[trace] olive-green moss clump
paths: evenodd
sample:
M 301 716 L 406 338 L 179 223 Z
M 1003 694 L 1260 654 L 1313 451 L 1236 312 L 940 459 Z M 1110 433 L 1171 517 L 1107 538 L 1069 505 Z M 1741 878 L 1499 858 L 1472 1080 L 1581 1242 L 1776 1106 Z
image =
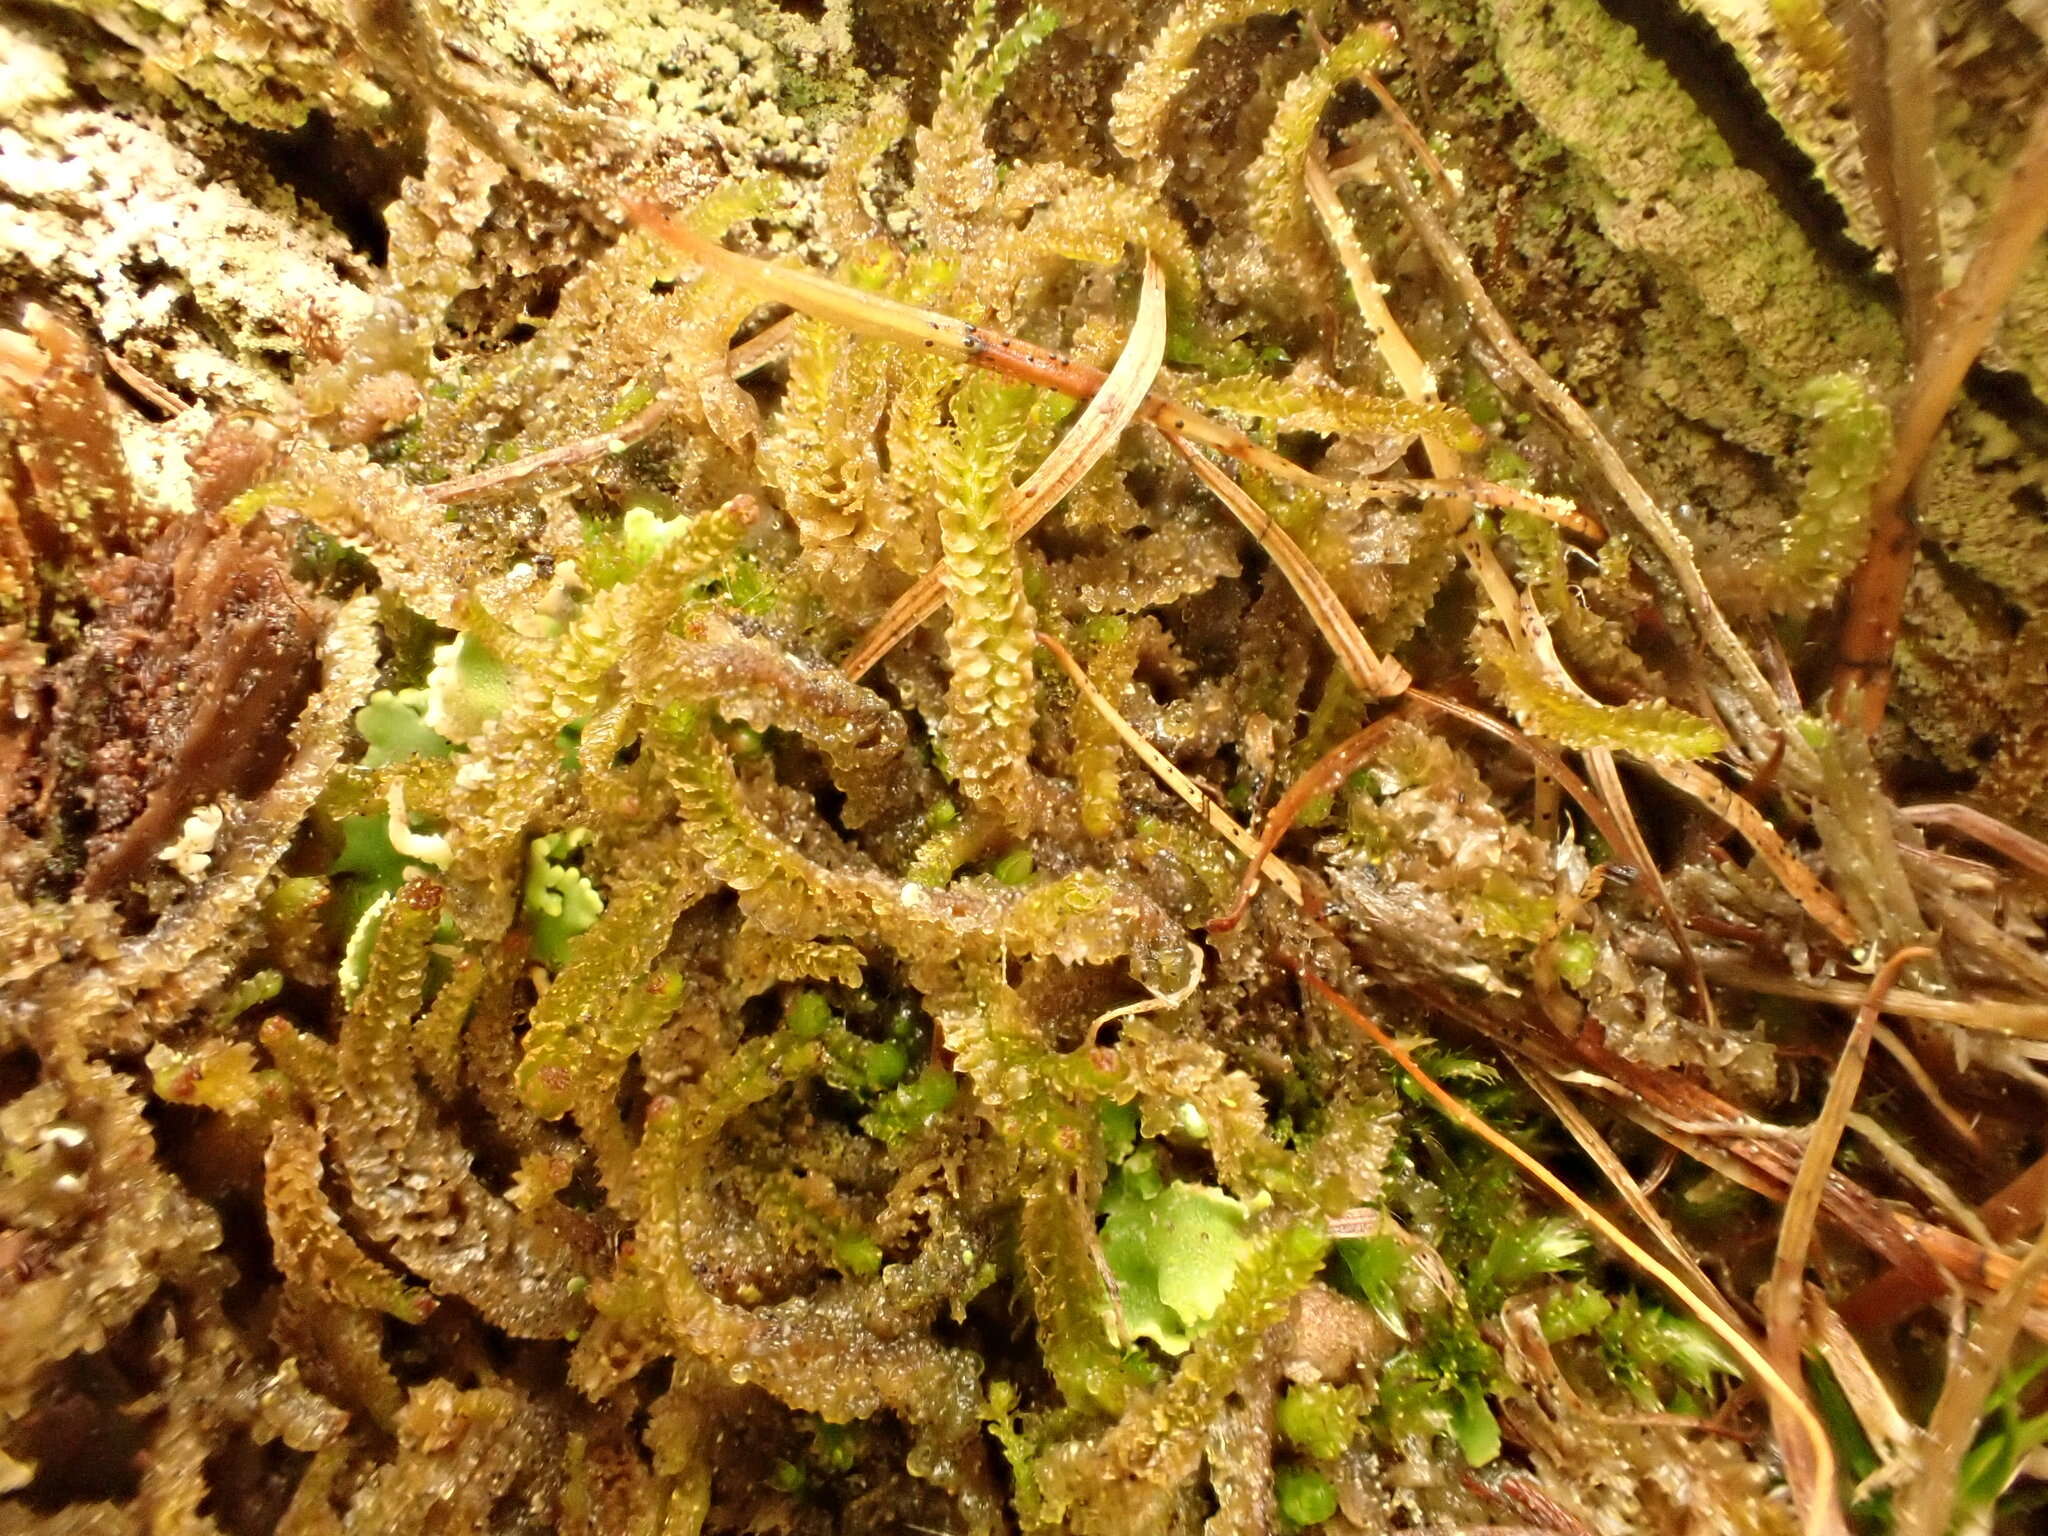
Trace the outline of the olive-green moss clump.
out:
M 1950 933 L 1912 995 L 1937 1013 L 1978 984 L 2027 1009 L 2038 892 L 1955 885 L 1892 816 L 1876 757 L 1817 726 L 1775 751 L 1727 721 L 1728 684 L 1624 528 L 1543 519 L 1599 492 L 1579 449 L 1488 378 L 1458 308 L 1361 166 L 1393 143 L 1359 76 L 1381 73 L 1465 190 L 1453 213 L 1522 333 L 1638 450 L 1737 618 L 1792 649 L 1857 550 L 1902 352 L 1888 306 L 1811 241 L 1642 39 L 1596 4 L 1416 4 L 1409 35 L 1349 4 L 971 5 L 679 8 L 457 1 L 238 8 L 71 6 L 122 44 L 90 77 L 206 144 L 331 122 L 390 184 L 261 181 L 194 199 L 244 242 L 289 229 L 240 290 L 191 252 L 140 318 L 130 255 L 94 268 L 83 234 L 124 211 L 104 189 L 61 218 L 46 186 L 0 232 L 61 227 L 43 276 L 125 364 L 202 402 L 155 425 L 119 403 L 83 331 L 44 309 L 0 344 L 0 764 L 0 1529 L 1161 1532 L 1486 1526 L 1554 1508 L 1588 1528 L 1791 1529 L 1769 1433 L 1713 1339 L 1431 1108 L 1300 984 L 1306 968 L 1364 1000 L 1485 1118 L 1582 1183 L 1595 1165 L 1516 1072 L 1568 1074 L 1709 1137 L 1712 1119 L 1805 1113 L 1768 1044 L 1821 1028 L 1876 946 Z M 1019 486 L 1083 413 L 1064 387 L 1116 363 L 1163 292 L 1162 422 L 1196 412 L 1238 461 L 1244 532 L 1151 424 L 1125 430 L 1028 538 L 1010 522 Z M 1733 1297 L 1759 1282 L 1765 1197 L 1695 1173 L 1655 1195 Z M 1830 1184 L 1832 1286 L 1874 1275 L 1923 1187 L 1857 1165 Z M 101 122 L 79 39 L 44 20 L 32 63 L 0 78 L 38 113 L 15 148 L 42 167 L 64 123 Z M 1386 367 L 1303 177 L 1313 155 L 1421 355 L 1421 390 Z M 836 308 L 787 314 L 758 266 L 703 264 L 620 216 L 627 198 L 668 205 L 694 237 L 830 276 Z M 1364 699 L 1334 661 L 1303 585 L 1399 657 L 1434 702 Z M 1745 848 L 1661 801 L 1632 838 L 1626 800 L 1657 777 L 1756 796 Z M 947 608 L 855 678 L 843 663 L 912 583 L 930 578 Z M 977 326 L 965 359 L 848 326 L 886 302 Z M 1955 454 L 2021 452 L 1967 416 L 1928 493 L 1930 527 L 1972 518 Z M 1908 686 L 1990 644 L 1982 603 L 1907 658 Z M 1716 1165 L 1781 1188 L 1783 1139 L 1745 1133 Z M 1223 814 L 1279 839 L 1255 896 Z M 1651 1144 L 1596 1105 L 1601 1130 L 1639 1170 Z M 1347 739 L 1341 770 L 1287 791 Z M 1268 557 L 1288 537 L 1313 583 Z

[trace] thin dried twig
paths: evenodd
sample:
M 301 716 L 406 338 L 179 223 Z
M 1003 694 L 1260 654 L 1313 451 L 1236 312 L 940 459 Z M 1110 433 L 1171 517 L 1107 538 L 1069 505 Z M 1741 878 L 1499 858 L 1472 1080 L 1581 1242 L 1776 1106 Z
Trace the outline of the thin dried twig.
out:
M 1959 1368 L 1952 1367 L 1925 1431 L 1923 1456 L 1917 1476 L 1906 1490 L 1893 1528 L 1898 1536 L 1942 1536 L 1954 1519 L 1958 1480 L 1963 1460 L 1975 1440 L 1974 1430 L 1983 1414 L 1985 1401 L 1999 1378 L 2042 1282 L 2048 1279 L 2048 1222 L 2044 1220 L 2026 1257 L 2014 1265 L 1995 1296 L 1969 1330 Z
M 1906 1454 L 1917 1437 L 1917 1428 L 1898 1408 L 1884 1382 L 1851 1331 L 1817 1288 L 1806 1288 L 1806 1335 L 1829 1367 L 1883 1466 L 1873 1479 L 1904 1469 L 1908 1463 Z M 1872 1491 L 1872 1481 L 1867 1480 L 1858 1495 Z
M 1419 161 L 1446 202 L 1455 202 L 1460 195 L 1459 189 L 1404 107 L 1374 72 L 1368 70 L 1362 73 L 1362 79 L 1393 125 L 1398 137 Z
M 1939 1021 L 2024 1039 L 2048 1039 L 2048 1005 L 1995 999 L 1939 997 L 1909 989 L 1896 989 L 1884 1000 L 1882 1011 L 1895 1016 Z M 1854 1004 L 1864 989 L 1857 983 L 1829 980 L 1806 980 L 1761 968 L 1729 957 L 1709 954 L 1701 960 L 1711 979 L 1749 991 L 1810 1001 Z
M 1347 284 L 1372 335 L 1379 355 L 1405 400 L 1418 405 L 1436 400 L 1434 376 L 1385 302 L 1384 292 L 1338 196 L 1318 144 L 1312 145 L 1304 167 L 1304 185 L 1312 208 L 1346 278 Z M 1452 504 L 1460 550 L 1495 610 L 1523 649 L 1521 606 L 1518 592 L 1473 521 L 1471 501 L 1457 498 Z M 1437 480 L 1462 479 L 1466 465 L 1455 447 L 1436 434 L 1423 434 L 1422 445 Z
M 1900 1177 L 1920 1191 L 1930 1204 L 1973 1241 L 1987 1247 L 1994 1246 L 1994 1239 L 1975 1210 L 1938 1174 L 1873 1118 L 1863 1113 L 1851 1113 L 1845 1123 L 1867 1142 Z M 1880 1025 L 1873 1033 L 1874 1043 L 1885 1033 Z
M 1990 339 L 2034 245 L 2048 229 L 2048 99 L 2039 106 L 1999 204 L 1962 279 L 1937 301 L 1939 320 L 1897 415 L 1892 461 L 1872 495 L 1870 545 L 1851 578 L 1835 678 L 1835 705 L 1838 716 L 1860 695 L 1860 724 L 1870 733 L 1881 723 L 1891 684 L 1891 662 L 1919 537 L 1904 512 L 1904 504 L 1966 375 Z
M 1009 541 L 1018 542 L 1113 448 L 1143 406 L 1164 355 L 1167 327 L 1164 279 L 1158 262 L 1147 252 L 1137 314 L 1125 346 L 1101 389 L 1091 397 L 1079 417 L 1020 487 L 1005 498 Z M 944 600 L 943 575 L 934 567 L 899 597 L 841 666 L 845 676 L 857 680 L 941 606 Z
M 1505 510 L 1521 511 L 1598 542 L 1608 537 L 1603 525 L 1565 498 L 1550 496 L 1466 475 L 1454 475 L 1447 478 L 1387 477 L 1336 482 L 1333 494 L 1356 500 L 1426 499 L 1431 498 L 1460 499 Z
M 1881 1024 L 1874 1031 L 1875 1043 L 1888 1054 L 1935 1111 L 1958 1141 L 1982 1156 L 1986 1150 L 1981 1135 L 1973 1124 L 1954 1106 L 1950 1104 L 1917 1055 L 1894 1031 Z
M 2048 845 L 1996 818 L 1966 804 L 1945 802 L 1905 807 L 1900 813 L 1906 820 L 1917 825 L 1940 827 L 1970 839 L 2003 855 L 2013 863 L 2037 875 L 2048 878 Z
M 1891 181 L 1895 197 L 1893 238 L 1912 349 L 1917 360 L 1924 357 L 1936 323 L 1942 259 L 1939 171 L 1935 159 L 1935 109 L 1941 95 L 1936 59 L 1936 27 L 1933 0 L 1886 0 L 1884 28 L 1886 110 Z
M 1067 648 L 1056 638 L 1041 631 L 1036 638 L 1052 655 L 1079 692 L 1166 787 L 1204 819 L 1206 823 L 1299 906 L 1305 899 L 1297 873 L 1269 852 L 1262 852 L 1257 841 L 1167 758 L 1142 737 L 1091 681 Z
M 1401 693 L 1410 683 L 1408 671 L 1390 657 L 1382 658 L 1374 651 L 1326 578 L 1271 515 L 1176 430 L 1161 427 L 1167 441 L 1266 551 L 1301 598 L 1353 684 L 1369 695 L 1383 698 Z
M 1468 257 L 1427 201 L 1407 180 L 1401 170 L 1380 156 L 1381 174 L 1408 222 L 1468 308 L 1478 330 L 1548 414 L 1581 443 L 1633 517 L 1639 529 L 1661 555 L 1708 646 L 1765 728 L 1786 729 L 1784 710 L 1752 654 L 1722 614 L 1692 556 L 1689 542 L 1662 510 L 1588 412 L 1548 374 L 1522 344 L 1481 283 Z
M 1843 1305 L 1862 1329 L 1889 1329 L 1940 1294 L 1943 1278 L 1934 1265 L 1915 1254 L 1916 1262 L 1897 1266 L 1863 1285 Z M 1978 1212 L 1983 1235 L 1973 1229 L 1971 1234 L 1987 1252 L 1993 1243 L 2010 1241 L 2022 1236 L 2048 1204 L 2048 1155 L 2038 1159 L 1982 1203 Z
M 140 397 L 170 417 L 175 417 L 189 408 L 189 403 L 138 369 L 111 347 L 102 348 L 102 355 L 109 369 Z
M 1820 1112 L 1809 1133 L 1806 1150 L 1786 1198 L 1772 1271 L 1763 1296 L 1766 1340 L 1772 1359 L 1788 1381 L 1800 1380 L 1802 1289 L 1808 1254 L 1827 1179 L 1861 1082 L 1881 1001 L 1910 962 L 1933 953 L 1923 947 L 1909 946 L 1897 950 L 1878 971 L 1858 1012 Z M 1788 1473 L 1802 1504 L 1809 1505 L 1822 1495 L 1815 1468 L 1788 1455 Z M 1791 1446 L 1780 1420 L 1780 1439 Z M 1780 1406 L 1773 1400 L 1774 1420 Z
M 690 231 L 649 202 L 632 201 L 626 210 L 644 229 L 725 278 L 793 308 L 862 333 L 923 350 L 931 350 L 1021 381 L 1087 400 L 1105 386 L 1107 373 L 1054 351 L 992 329 L 854 288 L 801 268 L 771 264 L 729 250 Z M 1292 483 L 1321 486 L 1323 479 L 1228 426 L 1155 392 L 1146 396 L 1139 412 L 1149 421 Z
M 728 376 L 734 379 L 743 378 L 782 358 L 795 337 L 799 317 L 792 313 L 783 316 L 753 336 L 731 348 L 728 354 L 727 367 Z
M 1899 1226 L 1932 1261 L 1975 1296 L 1986 1297 L 2006 1289 L 2019 1269 L 2020 1261 L 2003 1251 L 1988 1249 L 1962 1235 L 1903 1212 L 1897 1218 Z M 2040 1275 L 2033 1282 L 2027 1305 L 2032 1309 L 2048 1308 L 2048 1275 Z M 2048 1325 L 2048 1314 L 2040 1314 L 2037 1321 Z M 2027 1325 L 2032 1330 L 2037 1324 L 2031 1320 Z
M 1755 1384 L 1768 1395 L 1803 1443 L 1816 1494 L 1802 1509 L 1802 1524 L 1807 1536 L 1842 1536 L 1846 1529 L 1834 1496 L 1835 1460 L 1826 1432 L 1802 1394 L 1744 1332 L 1696 1294 L 1679 1275 L 1632 1238 L 1546 1166 L 1492 1126 L 1427 1073 L 1409 1052 L 1358 1006 L 1314 972 L 1303 967 L 1299 973 L 1305 985 L 1353 1023 L 1398 1064 L 1450 1119 L 1504 1156 L 1573 1211 L 1575 1215 L 1652 1278 L 1735 1354 Z
M 1612 814 L 1623 839 L 1617 846 L 1658 889 L 1666 888 L 1655 855 L 1641 829 L 1624 786 L 1613 751 L 1606 747 L 1591 748 L 1582 754 L 1593 784 Z M 1690 984 L 1699 1003 L 1704 1023 L 1710 1029 L 1719 1029 L 1718 1015 L 1705 977 L 1687 932 L 1679 946 Z M 1564 670 L 1549 657 L 1560 676 Z M 1679 932 L 1685 932 L 1683 922 L 1676 923 Z
M 664 392 L 618 427 L 480 471 L 423 488 L 425 499 L 442 506 L 509 489 L 546 473 L 577 468 L 622 452 L 664 423 L 675 410 L 675 400 Z

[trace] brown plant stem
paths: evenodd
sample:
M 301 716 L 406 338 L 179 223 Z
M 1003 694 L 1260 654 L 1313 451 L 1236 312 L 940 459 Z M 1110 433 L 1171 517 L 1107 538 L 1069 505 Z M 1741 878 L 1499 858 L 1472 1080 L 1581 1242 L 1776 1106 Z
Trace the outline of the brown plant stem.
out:
M 1229 908 L 1206 925 L 1210 933 L 1228 932 L 1240 923 L 1256 889 L 1260 868 L 1310 801 L 1345 777 L 1375 749 L 1401 715 L 1397 711 L 1373 721 L 1332 748 L 1294 781 L 1268 816 L 1258 841 L 1258 856 L 1249 865 Z
M 1990 339 L 2034 245 L 2048 228 L 2048 99 L 2040 103 L 2004 193 L 1962 279 L 1937 300 L 1935 329 L 1897 413 L 1892 461 L 1872 495 L 1870 544 L 1850 580 L 1834 679 L 1833 708 L 1836 718 L 1874 733 L 1882 721 L 1892 682 L 1892 661 L 1919 539 L 1904 504 L 1964 379 Z

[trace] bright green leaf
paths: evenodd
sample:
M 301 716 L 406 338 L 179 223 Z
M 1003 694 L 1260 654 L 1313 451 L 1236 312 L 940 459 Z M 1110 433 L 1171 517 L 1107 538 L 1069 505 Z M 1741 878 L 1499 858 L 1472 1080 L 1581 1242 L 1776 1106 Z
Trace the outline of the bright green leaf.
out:
M 1388 1233 L 1365 1238 L 1340 1240 L 1335 1247 L 1353 1286 L 1397 1337 L 1407 1339 L 1408 1332 L 1402 1310 L 1394 1291 L 1394 1285 L 1408 1262 L 1408 1254 L 1401 1241 Z
M 570 858 L 589 841 L 589 832 L 580 828 L 536 838 L 529 844 L 527 870 L 523 896 L 523 909 L 532 938 L 534 957 L 553 970 L 565 960 L 567 941 L 592 927 L 605 906 L 601 894 Z
M 1309 1456 L 1325 1460 L 1340 1456 L 1358 1434 L 1367 1405 L 1362 1389 L 1354 1385 L 1338 1386 L 1321 1381 L 1290 1386 L 1276 1407 L 1275 1424 L 1282 1437 Z
M 361 760 L 364 767 L 374 769 L 411 757 L 441 758 L 450 754 L 454 744 L 426 725 L 424 718 L 429 696 L 424 688 L 395 691 L 379 690 L 353 717 L 355 728 L 368 746 Z
M 1122 1168 L 1104 1198 L 1103 1254 L 1117 1280 L 1126 1329 L 1131 1338 L 1150 1338 L 1171 1354 L 1184 1352 L 1194 1331 L 1213 1316 L 1229 1291 L 1231 1279 L 1246 1250 L 1246 1207 L 1219 1189 L 1177 1181 L 1158 1187 L 1158 1175 L 1139 1165 L 1143 1153 Z
M 1468 1464 L 1475 1468 L 1486 1466 L 1500 1454 L 1502 1443 L 1499 1427 L 1484 1392 L 1477 1387 L 1467 1385 L 1451 1407 L 1450 1418 L 1451 1429 Z
M 1299 1467 L 1281 1467 L 1275 1471 L 1274 1483 L 1275 1498 L 1282 1516 L 1289 1525 L 1299 1528 L 1318 1524 L 1329 1519 L 1337 1512 L 1338 1502 L 1335 1489 L 1323 1475 L 1311 1468 Z

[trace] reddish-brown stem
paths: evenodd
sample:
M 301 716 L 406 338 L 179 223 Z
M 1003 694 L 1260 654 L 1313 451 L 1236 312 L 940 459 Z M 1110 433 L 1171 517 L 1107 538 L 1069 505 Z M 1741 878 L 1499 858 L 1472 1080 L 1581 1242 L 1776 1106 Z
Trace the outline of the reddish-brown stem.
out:
M 2048 226 L 2048 100 L 2039 107 L 2000 204 L 1963 278 L 1937 300 L 1935 328 L 1897 415 L 1893 458 L 1872 496 L 1871 541 L 1850 582 L 1834 681 L 1833 709 L 1837 719 L 1874 733 L 1882 721 L 1892 682 L 1892 661 L 1919 537 L 1906 512 L 1906 501 L 1965 377 L 1991 337 L 2034 246 Z
M 1259 838 L 1257 855 L 1248 865 L 1230 908 L 1207 924 L 1209 933 L 1226 933 L 1241 923 L 1257 885 L 1261 867 L 1309 802 L 1345 777 L 1376 747 L 1400 715 L 1396 711 L 1370 723 L 1331 749 L 1295 780 L 1270 813 Z

